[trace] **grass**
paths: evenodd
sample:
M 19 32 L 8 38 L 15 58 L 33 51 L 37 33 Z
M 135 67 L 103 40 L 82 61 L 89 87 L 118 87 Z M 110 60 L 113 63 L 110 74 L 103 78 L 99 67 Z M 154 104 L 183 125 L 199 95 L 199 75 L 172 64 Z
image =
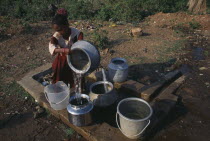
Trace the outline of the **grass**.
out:
M 191 30 L 192 29 L 199 29 L 201 27 L 200 23 L 196 21 L 193 19 L 192 21 L 188 23 Z
M 90 33 L 90 40 L 94 45 L 100 49 L 104 49 L 109 47 L 110 42 L 108 36 L 108 32 L 105 30 L 95 30 L 94 32 Z
M 51 18 L 54 14 L 55 10 L 49 8 L 49 5 L 52 4 L 56 5 L 59 8 L 66 8 L 69 14 L 69 18 L 74 19 L 72 20 L 79 19 L 92 19 L 103 20 L 107 21 L 111 19 L 115 21 L 119 21 L 134 22 L 142 20 L 143 18 L 155 13 L 160 12 L 172 12 L 183 11 L 187 9 L 187 0 L 139 0 L 117 0 L 119 1 L 107 0 L 94 1 L 92 0 L 61 0 L 59 4 L 54 0 L 29 0 L 25 1 L 21 0 L 2 0 L 0 3 L 0 16 L 9 16 L 15 18 L 23 19 L 27 21 L 34 22 L 42 20 L 47 20 Z
M 0 90 L 8 95 L 18 95 L 19 98 L 24 99 L 27 97 L 29 99 L 33 102 L 34 102 L 34 100 L 30 95 L 30 94 L 23 89 L 17 82 L 13 81 L 12 82 L 6 83 L 1 82 L 0 85 Z
M 68 127 L 63 124 L 60 124 L 60 127 L 65 133 L 68 138 L 72 136 L 75 132 L 73 129 Z
M 177 40 L 172 42 L 170 41 L 166 41 L 160 46 L 154 48 L 159 48 L 159 50 L 157 50 L 157 56 L 158 54 L 157 62 L 167 62 L 173 58 L 177 56 L 174 55 L 181 53 L 179 52 L 184 48 L 186 41 L 185 39 L 180 39 L 182 40 Z
M 204 53 L 204 54 L 207 58 L 209 56 L 209 52 L 205 50 Z
M 210 14 L 210 1 L 208 0 L 207 1 L 207 14 Z

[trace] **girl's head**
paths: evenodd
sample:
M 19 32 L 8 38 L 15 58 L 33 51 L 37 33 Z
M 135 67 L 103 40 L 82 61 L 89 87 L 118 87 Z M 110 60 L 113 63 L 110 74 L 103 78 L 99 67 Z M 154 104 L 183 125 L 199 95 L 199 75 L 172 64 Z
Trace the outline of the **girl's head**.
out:
M 67 34 L 69 26 L 68 19 L 67 21 L 67 16 L 65 15 L 58 14 L 53 18 L 52 22 L 52 26 L 54 30 L 58 32 L 62 35 L 63 35 Z
M 63 8 L 61 8 L 57 10 L 57 14 L 63 15 L 67 17 L 68 15 L 67 10 Z

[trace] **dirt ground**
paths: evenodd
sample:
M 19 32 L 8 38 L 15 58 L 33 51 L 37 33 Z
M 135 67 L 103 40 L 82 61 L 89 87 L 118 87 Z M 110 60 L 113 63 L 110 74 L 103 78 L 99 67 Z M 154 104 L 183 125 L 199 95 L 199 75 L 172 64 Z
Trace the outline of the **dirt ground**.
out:
M 129 78 L 143 83 L 147 85 L 158 80 L 166 73 L 180 67 L 182 65 L 187 65 L 190 70 L 191 75 L 176 93 L 180 98 L 180 100 L 173 112 L 173 113 L 159 129 L 149 140 L 155 141 L 170 140 L 187 140 L 191 141 L 204 140 L 210 138 L 210 115 L 208 111 L 210 110 L 210 19 L 210 15 L 189 15 L 185 13 L 159 13 L 145 19 L 143 22 L 136 24 L 117 24 L 113 26 L 112 22 L 80 21 L 71 21 L 71 26 L 76 27 L 83 31 L 86 40 L 90 40 L 92 34 L 95 29 L 88 29 L 89 25 L 92 25 L 99 29 L 107 30 L 110 44 L 108 49 L 100 50 L 101 56 L 101 64 L 106 68 L 111 58 L 118 57 L 122 57 L 127 59 L 129 66 Z M 48 49 L 48 43 L 53 32 L 51 28 L 50 21 L 46 21 L 23 26 L 19 20 L 12 20 L 4 17 L 0 17 L 1 26 L 0 27 L 0 63 L 0 121 L 0 138 L 6 141 L 15 140 L 35 140 L 86 140 L 75 133 L 69 128 L 52 116 L 46 111 L 38 117 L 34 118 L 34 114 L 37 110 L 36 108 L 38 104 L 15 82 L 21 79 L 26 73 L 35 68 L 42 65 L 53 61 L 54 57 L 50 56 Z M 144 33 L 140 38 L 130 36 L 130 28 L 141 27 Z

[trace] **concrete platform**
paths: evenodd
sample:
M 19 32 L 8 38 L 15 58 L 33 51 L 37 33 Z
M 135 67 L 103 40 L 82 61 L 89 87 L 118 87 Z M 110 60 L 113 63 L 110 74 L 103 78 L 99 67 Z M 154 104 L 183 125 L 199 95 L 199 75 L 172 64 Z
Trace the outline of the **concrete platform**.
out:
M 67 110 L 62 110 L 56 111 L 51 108 L 49 104 L 45 98 L 43 91 L 45 87 L 40 83 L 34 79 L 42 75 L 46 75 L 50 70 L 51 64 L 47 64 L 40 67 L 30 72 L 18 82 L 40 105 L 47 109 L 57 118 L 73 129 L 80 134 L 85 138 L 90 141 L 132 141 L 124 136 L 116 126 L 110 122 L 103 122 L 95 123 L 92 125 L 84 127 L 77 127 L 69 123 Z M 159 124 L 164 120 L 176 104 L 178 97 L 172 94 L 173 91 L 166 90 L 163 95 L 158 95 L 155 99 L 150 102 L 151 106 L 153 107 L 154 113 L 151 120 L 151 124 L 148 129 L 145 136 L 149 136 L 150 132 Z M 118 92 L 119 98 L 117 102 L 126 97 L 134 96 L 137 97 L 141 97 L 141 92 L 148 87 L 138 83 L 131 80 L 128 81 L 121 84 L 115 84 L 116 88 L 120 91 Z M 115 111 L 112 110 L 106 110 L 109 112 L 103 117 L 108 118 L 112 118 L 110 119 L 114 124 L 115 120 Z M 173 85 L 173 90 L 180 85 L 183 79 L 178 80 L 179 84 Z M 111 107 L 115 110 L 117 103 Z M 95 78 L 90 81 L 94 81 L 96 77 Z M 95 117 L 97 119 L 97 112 Z

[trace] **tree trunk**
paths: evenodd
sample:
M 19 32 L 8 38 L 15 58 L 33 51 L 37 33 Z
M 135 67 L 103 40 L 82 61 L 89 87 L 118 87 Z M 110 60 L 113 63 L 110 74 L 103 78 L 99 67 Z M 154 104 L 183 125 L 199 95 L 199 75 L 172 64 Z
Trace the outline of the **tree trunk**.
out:
M 188 10 L 193 13 L 198 14 L 206 14 L 206 0 L 189 0 L 188 5 Z

